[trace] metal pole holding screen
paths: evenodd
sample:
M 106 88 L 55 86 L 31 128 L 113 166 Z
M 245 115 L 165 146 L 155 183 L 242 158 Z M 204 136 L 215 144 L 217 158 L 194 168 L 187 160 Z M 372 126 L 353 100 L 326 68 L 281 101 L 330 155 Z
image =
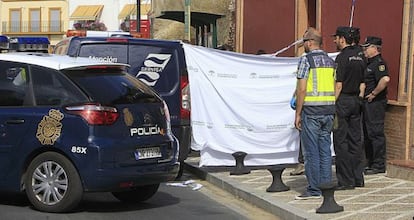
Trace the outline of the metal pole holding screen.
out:
M 185 0 L 185 24 L 184 31 L 186 38 L 190 43 L 191 41 L 190 29 L 191 25 L 191 11 L 190 7 L 191 3 L 191 0 Z
M 141 21 L 141 0 L 137 0 L 137 11 L 136 15 L 137 13 L 136 24 L 136 29 L 137 33 L 140 33 Z
M 357 0 L 352 0 L 351 12 L 350 19 L 349 27 L 352 27 L 353 23 L 354 12 L 355 8 L 355 1 Z

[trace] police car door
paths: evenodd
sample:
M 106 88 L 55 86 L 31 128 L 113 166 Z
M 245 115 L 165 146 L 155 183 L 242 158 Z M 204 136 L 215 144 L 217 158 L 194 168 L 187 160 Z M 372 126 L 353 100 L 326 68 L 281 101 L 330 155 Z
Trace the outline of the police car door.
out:
M 13 162 L 17 155 L 18 149 L 25 138 L 28 129 L 30 125 L 31 103 L 26 100 L 29 89 L 28 76 L 28 70 L 27 66 L 17 63 L 2 61 L 0 61 L 0 180 L 4 178 L 9 172 L 14 164 Z

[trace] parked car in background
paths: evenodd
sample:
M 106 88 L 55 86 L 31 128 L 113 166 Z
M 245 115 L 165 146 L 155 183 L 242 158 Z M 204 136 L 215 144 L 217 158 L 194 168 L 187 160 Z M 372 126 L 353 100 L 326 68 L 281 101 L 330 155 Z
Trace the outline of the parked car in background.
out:
M 156 90 L 166 102 L 170 110 L 171 118 L 171 124 L 174 135 L 179 139 L 180 147 L 180 154 L 179 161 L 184 161 L 187 157 L 190 151 L 191 137 L 190 112 L 190 93 L 187 69 L 184 52 L 181 41 L 175 41 L 144 39 L 129 37 L 118 36 L 116 37 L 71 37 L 63 40 L 56 44 L 53 53 L 57 54 L 68 55 L 74 57 L 87 57 L 91 59 L 107 62 L 122 63 L 126 63 L 130 65 L 127 71 L 133 76 L 139 79 Z
M 25 191 L 29 200 L 37 210 L 49 212 L 66 212 L 77 206 L 84 192 L 110 192 L 121 201 L 130 202 L 140 202 L 148 199 L 156 193 L 160 183 L 175 179 L 179 170 L 178 153 L 178 143 L 171 131 L 169 110 L 162 98 L 151 88 L 125 72 L 126 64 L 98 62 L 87 58 L 77 58 L 39 53 L 0 53 L 0 190 L 5 191 Z

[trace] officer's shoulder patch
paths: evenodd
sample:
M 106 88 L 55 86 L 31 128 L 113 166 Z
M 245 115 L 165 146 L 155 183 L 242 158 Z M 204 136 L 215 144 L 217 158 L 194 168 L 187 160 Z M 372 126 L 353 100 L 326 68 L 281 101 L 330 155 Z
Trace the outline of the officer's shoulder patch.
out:
M 380 70 L 378 71 L 382 71 L 380 72 L 385 71 L 385 65 L 379 65 L 378 69 Z

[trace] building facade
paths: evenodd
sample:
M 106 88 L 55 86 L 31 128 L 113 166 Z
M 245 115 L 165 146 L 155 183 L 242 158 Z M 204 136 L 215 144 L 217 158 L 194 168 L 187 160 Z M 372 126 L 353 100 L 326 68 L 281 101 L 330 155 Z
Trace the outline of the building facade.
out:
M 209 47 L 216 47 L 226 44 L 228 46 L 235 37 L 231 37 L 231 25 L 235 22 L 231 19 L 234 12 L 234 4 L 235 0 L 181 0 L 177 1 L 165 0 L 152 0 L 152 8 L 150 17 L 153 29 L 152 34 L 152 38 L 159 39 L 177 39 L 189 41 L 193 44 L 201 45 Z M 188 23 L 184 20 L 189 13 L 191 22 Z
M 127 16 L 136 16 L 136 7 L 125 7 L 128 5 L 136 5 L 138 1 L 134 0 L 90 0 L 86 1 L 82 0 L 69 0 L 69 28 L 75 29 L 76 24 L 88 24 L 86 23 L 104 24 L 106 30 L 113 31 L 120 30 L 120 26 Z M 150 9 L 148 1 L 141 0 L 141 4 L 143 4 L 141 8 L 141 18 L 145 18 Z M 120 16 L 122 11 L 122 16 Z
M 0 0 L 0 17 L 1 25 L 0 30 L 1 34 L 11 36 L 47 36 L 51 42 L 54 42 L 60 40 L 68 27 L 67 17 L 68 19 L 68 2 L 64 0 L 23 1 L 19 0 Z
M 99 30 L 118 31 L 122 29 L 121 23 L 130 25 L 132 20 L 136 20 L 137 14 L 136 0 L 91 0 L 87 1 L 81 0 L 0 0 L 0 19 L 1 23 L 0 30 L 1 34 L 9 36 L 44 36 L 48 37 L 52 45 L 59 41 L 66 36 L 67 31 L 80 29 L 89 30 Z M 150 0 L 141 0 L 141 19 L 147 19 L 147 14 L 151 12 Z

